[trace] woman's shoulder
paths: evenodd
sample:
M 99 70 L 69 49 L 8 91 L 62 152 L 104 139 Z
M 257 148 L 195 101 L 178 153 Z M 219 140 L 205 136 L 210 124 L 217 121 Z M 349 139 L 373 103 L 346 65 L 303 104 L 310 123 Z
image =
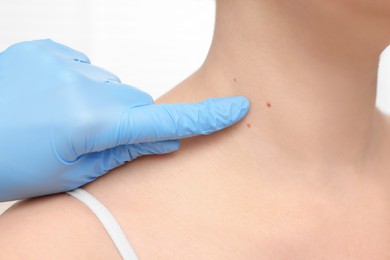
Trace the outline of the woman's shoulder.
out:
M 0 242 L 1 247 L 0 254 L 0 259 L 88 259 L 95 255 L 94 259 L 112 259 L 118 256 L 115 247 L 109 242 L 109 238 L 102 227 L 92 213 L 79 202 L 67 194 L 58 194 L 49 196 L 26 200 L 17 203 L 0 216 L 0 231 L 1 229 Z

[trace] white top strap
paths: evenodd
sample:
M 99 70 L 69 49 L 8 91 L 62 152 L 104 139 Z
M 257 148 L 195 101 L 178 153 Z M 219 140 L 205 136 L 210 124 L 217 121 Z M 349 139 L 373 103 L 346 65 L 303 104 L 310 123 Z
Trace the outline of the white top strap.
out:
M 85 190 L 80 188 L 75 190 L 68 192 L 67 193 L 76 198 L 85 204 L 96 216 L 100 221 L 111 238 L 123 259 L 128 260 L 139 260 L 133 248 L 130 244 L 126 236 L 117 221 L 106 207 L 92 195 Z

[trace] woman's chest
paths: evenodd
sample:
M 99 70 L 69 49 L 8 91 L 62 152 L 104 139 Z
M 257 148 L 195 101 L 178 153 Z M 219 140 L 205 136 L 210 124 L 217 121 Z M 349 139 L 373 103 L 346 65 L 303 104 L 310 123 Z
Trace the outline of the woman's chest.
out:
M 162 195 L 151 204 L 144 206 L 151 210 L 145 215 L 139 217 L 127 232 L 141 258 L 146 259 L 386 259 L 390 258 L 390 204 L 386 198 L 386 193 L 368 189 L 363 193 L 346 193 L 337 199 L 333 196 L 300 188 L 294 191 L 293 187 L 263 188 L 261 193 L 245 190 L 229 189 L 230 193 L 222 189 L 208 190 L 206 184 L 205 190 L 194 197 L 193 191 L 188 191 L 176 196 L 164 199 L 167 194 Z

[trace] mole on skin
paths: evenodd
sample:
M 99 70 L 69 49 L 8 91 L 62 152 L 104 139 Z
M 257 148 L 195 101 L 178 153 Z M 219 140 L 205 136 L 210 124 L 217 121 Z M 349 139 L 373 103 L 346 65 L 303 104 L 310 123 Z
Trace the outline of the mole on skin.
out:
M 247 128 L 251 128 L 253 126 L 249 123 L 246 124 Z
M 267 104 L 266 104 L 268 108 L 272 108 L 270 107 L 272 106 L 271 103 L 267 102 Z

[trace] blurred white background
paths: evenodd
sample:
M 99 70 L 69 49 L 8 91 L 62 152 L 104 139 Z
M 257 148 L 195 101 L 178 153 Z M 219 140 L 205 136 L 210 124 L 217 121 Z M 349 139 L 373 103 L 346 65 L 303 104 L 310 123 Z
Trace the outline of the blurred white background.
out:
M 105 68 L 119 76 L 123 82 L 139 87 L 157 98 L 189 75 L 201 65 L 207 53 L 211 40 L 213 29 L 215 4 L 213 0 L 65 0 L 1 0 L 0 7 L 0 52 L 13 43 L 26 40 L 50 38 L 64 44 L 86 53 L 94 64 Z M 382 55 L 381 70 L 377 103 L 382 110 L 390 113 L 390 47 Z M 0 214 L 9 204 L 0 202 Z

